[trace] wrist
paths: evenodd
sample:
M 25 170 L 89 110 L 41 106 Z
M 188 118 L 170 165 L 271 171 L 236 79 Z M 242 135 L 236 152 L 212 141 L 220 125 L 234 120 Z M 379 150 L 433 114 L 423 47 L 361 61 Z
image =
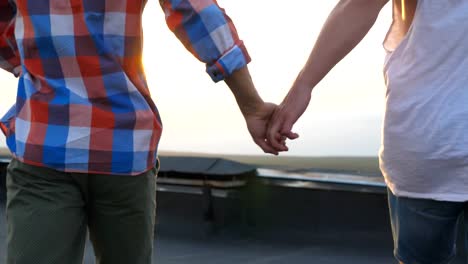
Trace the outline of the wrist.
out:
M 264 102 L 256 90 L 247 67 L 243 67 L 232 74 L 232 75 L 225 79 L 226 83 L 233 93 L 236 99 L 238 105 L 241 111 L 244 116 L 253 114 L 263 107 Z
M 239 107 L 241 111 L 244 116 L 251 115 L 256 113 L 263 107 L 264 103 L 264 101 L 258 96 L 259 97 L 255 97 L 248 99 L 250 100 L 243 100 L 242 102 L 238 102 Z
M 293 89 L 302 91 L 303 92 L 307 92 L 311 93 L 316 84 L 311 77 L 309 73 L 308 75 L 304 70 L 300 72 L 295 81 L 293 85 Z
M 294 83 L 292 88 L 295 92 L 300 93 L 305 95 L 308 94 L 310 95 L 311 94 L 313 89 L 315 86 L 313 83 L 313 81 L 306 77 L 300 75 L 296 80 Z

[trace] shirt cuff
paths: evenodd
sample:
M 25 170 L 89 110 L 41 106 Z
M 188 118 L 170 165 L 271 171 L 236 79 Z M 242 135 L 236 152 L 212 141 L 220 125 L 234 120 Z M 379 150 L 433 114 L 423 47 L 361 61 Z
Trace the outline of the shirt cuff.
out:
M 207 72 L 215 83 L 223 80 L 231 75 L 235 71 L 240 69 L 247 65 L 251 60 L 251 59 L 243 44 L 237 45 L 227 52 L 219 59 L 215 62 L 207 66 Z

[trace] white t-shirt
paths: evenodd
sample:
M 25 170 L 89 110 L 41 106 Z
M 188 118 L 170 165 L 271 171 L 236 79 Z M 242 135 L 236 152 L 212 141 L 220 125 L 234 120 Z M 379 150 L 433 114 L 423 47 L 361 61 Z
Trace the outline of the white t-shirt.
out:
M 386 108 L 384 120 L 382 143 L 380 154 L 380 166 L 390 190 L 398 196 L 449 201 L 468 201 L 468 0 L 418 0 L 413 22 L 407 33 L 395 49 L 388 54 L 384 68 L 387 87 L 386 96 Z

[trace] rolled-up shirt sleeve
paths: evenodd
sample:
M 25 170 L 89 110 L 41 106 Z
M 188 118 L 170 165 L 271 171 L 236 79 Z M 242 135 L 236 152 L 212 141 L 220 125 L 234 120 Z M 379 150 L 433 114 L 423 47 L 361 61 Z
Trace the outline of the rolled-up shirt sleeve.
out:
M 1 68 L 14 74 L 17 76 L 20 71 L 20 59 L 14 33 L 15 27 L 16 8 L 11 0 L 0 0 L 0 68 Z
M 189 51 L 202 62 L 206 63 L 207 72 L 215 82 L 223 80 L 237 70 L 243 67 L 249 63 L 251 59 L 243 42 L 239 38 L 237 31 L 232 21 L 218 4 L 215 0 L 160 0 L 160 3 L 165 13 L 167 24 L 169 28 Z

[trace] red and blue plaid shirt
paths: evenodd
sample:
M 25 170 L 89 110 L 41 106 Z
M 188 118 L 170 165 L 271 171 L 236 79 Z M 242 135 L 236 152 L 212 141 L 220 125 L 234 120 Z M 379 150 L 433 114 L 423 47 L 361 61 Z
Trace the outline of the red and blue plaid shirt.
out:
M 155 165 L 158 144 L 162 130 L 162 126 L 157 109 L 150 96 L 142 64 L 142 13 L 147 0 L 0 0 L 0 67 L 19 76 L 18 93 L 15 106 L 3 118 L 0 126 L 7 137 L 7 143 L 15 158 L 29 164 L 70 172 L 113 174 L 140 174 Z M 247 64 L 250 59 L 230 19 L 214 0 L 160 0 L 161 5 L 166 15 L 167 24 L 188 50 L 207 65 L 207 71 L 214 81 L 219 81 Z

